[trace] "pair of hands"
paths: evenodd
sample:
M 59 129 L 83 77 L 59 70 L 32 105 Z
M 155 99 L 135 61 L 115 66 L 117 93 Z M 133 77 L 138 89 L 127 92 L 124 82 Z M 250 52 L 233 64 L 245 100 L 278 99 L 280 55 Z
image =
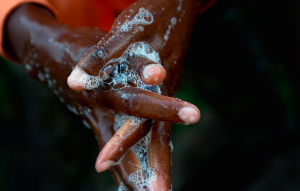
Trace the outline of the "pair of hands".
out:
M 91 127 L 97 138 L 100 147 L 104 147 L 100 153 L 96 162 L 96 168 L 99 173 L 109 168 L 117 184 L 133 190 L 141 190 L 147 188 L 151 190 L 171 190 L 171 184 L 170 168 L 171 164 L 171 150 L 170 146 L 171 122 L 186 124 L 195 123 L 200 119 L 200 113 L 197 107 L 189 103 L 168 96 L 174 96 L 176 91 L 193 24 L 200 5 L 198 1 L 177 1 L 169 0 L 154 2 L 149 2 L 140 0 L 129 7 L 120 14 L 115 21 L 109 33 L 86 27 L 77 28 L 61 24 L 45 9 L 32 5 L 25 5 L 17 9 L 10 17 L 7 23 L 6 30 L 10 53 L 23 63 L 28 73 L 33 77 L 49 86 L 71 110 L 81 116 L 87 125 Z M 140 180 L 141 176 L 148 181 Z M 129 150 L 133 145 L 134 149 Z M 134 146 L 138 142 L 138 146 Z

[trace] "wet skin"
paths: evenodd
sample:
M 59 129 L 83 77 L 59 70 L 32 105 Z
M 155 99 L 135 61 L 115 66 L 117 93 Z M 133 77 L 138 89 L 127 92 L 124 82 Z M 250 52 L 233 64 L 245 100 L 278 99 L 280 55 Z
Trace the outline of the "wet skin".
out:
M 149 190 L 171 190 L 170 168 L 171 164 L 170 148 L 171 122 L 186 124 L 198 122 L 200 115 L 199 110 L 192 104 L 173 98 L 164 95 L 175 96 L 176 91 L 194 21 L 200 6 L 199 1 L 182 1 L 181 10 L 177 9 L 178 1 L 169 1 L 147 2 L 139 1 L 126 9 L 119 15 L 109 33 L 86 27 L 77 28 L 58 23 L 48 10 L 34 5 L 25 5 L 18 8 L 8 19 L 6 25 L 6 50 L 19 62 L 23 63 L 28 73 L 36 79 L 48 85 L 66 104 L 89 124 L 96 136 L 100 147 L 106 145 L 99 155 L 96 164 L 96 169 L 101 172 L 111 166 L 110 161 L 116 162 L 125 154 L 120 163 L 111 167 L 110 171 L 118 185 L 122 182 L 129 188 L 133 190 L 141 190 L 134 183 L 128 180 L 128 176 L 139 169 L 140 162 L 135 155 L 129 148 L 149 132 L 152 126 L 151 139 L 148 149 L 149 166 L 154 169 L 158 178 L 149 185 Z M 147 84 L 159 86 L 163 95 L 158 94 L 136 87 L 135 83 L 128 81 L 129 86 L 124 88 L 122 84 L 117 84 L 115 88 L 108 91 L 102 87 L 86 91 L 74 91 L 67 86 L 67 78 L 75 66 L 90 75 L 97 76 L 109 59 L 120 57 L 131 43 L 144 40 L 159 53 L 161 64 L 166 70 L 167 74 L 163 83 L 157 83 L 154 78 L 143 79 L 145 65 L 156 64 L 146 58 L 138 58 L 133 60 L 128 64 L 131 72 L 135 72 L 141 76 L 141 80 Z M 142 32 L 138 26 L 133 26 L 132 30 L 125 33 L 119 31 L 119 26 L 128 20 L 124 15 L 131 15 L 131 19 L 142 7 L 152 13 L 154 19 L 152 25 L 144 25 Z M 126 115 L 147 119 L 157 120 L 152 124 L 151 120 L 146 120 L 136 124 L 130 122 L 135 118 L 129 118 L 116 133 L 113 127 L 116 125 L 115 116 Z M 196 118 L 192 121 L 185 121 L 181 114 L 190 112 Z M 94 52 L 100 49 L 105 51 L 105 59 L 101 59 L 94 56 Z M 176 17 L 178 21 L 174 25 L 170 22 L 172 17 Z M 120 38 L 110 39 L 115 34 L 124 35 Z M 171 24 L 170 33 L 166 41 L 165 36 Z M 163 75 L 158 72 L 159 78 L 164 79 Z M 108 79 L 114 77 L 109 75 Z

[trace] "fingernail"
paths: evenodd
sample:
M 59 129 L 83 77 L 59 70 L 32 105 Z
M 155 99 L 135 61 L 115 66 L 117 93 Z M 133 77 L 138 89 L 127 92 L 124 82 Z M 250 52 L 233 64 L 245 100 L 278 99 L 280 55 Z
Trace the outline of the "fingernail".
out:
M 79 68 L 75 68 L 72 72 L 68 78 L 68 84 L 71 89 L 78 90 L 82 90 L 82 86 L 79 80 L 80 80 L 80 79 L 83 75 L 84 74 Z
M 149 65 L 148 65 L 144 68 L 143 73 L 143 78 L 147 81 L 151 83 L 155 83 L 159 81 L 162 77 L 164 79 L 166 74 L 165 70 L 162 65 L 156 64 L 151 64 Z
M 194 108 L 190 107 L 185 107 L 181 109 L 178 114 L 180 118 L 188 124 L 194 123 L 198 121 L 200 117 L 200 113 Z
M 102 172 L 108 169 L 112 166 L 113 166 L 113 165 L 115 162 L 111 160 L 107 160 L 107 161 L 100 163 L 96 168 L 97 172 Z

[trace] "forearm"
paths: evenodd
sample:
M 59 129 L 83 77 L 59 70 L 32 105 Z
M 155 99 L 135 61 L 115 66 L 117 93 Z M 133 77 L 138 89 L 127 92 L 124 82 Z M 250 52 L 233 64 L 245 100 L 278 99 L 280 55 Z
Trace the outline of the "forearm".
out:
M 26 47 L 30 42 L 32 38 L 37 38 L 37 35 L 47 35 L 41 33 L 47 33 L 47 30 L 42 30 L 46 28 L 44 27 L 50 28 L 51 26 L 51 31 L 56 28 L 61 27 L 62 24 L 56 21 L 56 20 L 52 13 L 47 9 L 41 6 L 33 4 L 24 4 L 19 7 L 12 12 L 7 19 L 5 24 L 4 33 L 4 43 L 5 51 L 15 59 L 20 62 L 21 62 L 23 54 L 26 52 Z

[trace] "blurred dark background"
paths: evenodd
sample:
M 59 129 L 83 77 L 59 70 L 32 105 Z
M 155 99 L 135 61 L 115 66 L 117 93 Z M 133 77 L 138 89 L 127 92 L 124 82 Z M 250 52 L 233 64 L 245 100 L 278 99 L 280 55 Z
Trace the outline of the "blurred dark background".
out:
M 215 6 L 202 15 L 198 17 L 187 56 L 180 86 L 177 96 L 198 106 L 202 113 L 202 118 L 197 124 L 186 126 L 174 124 L 172 140 L 174 145 L 172 169 L 173 191 L 197 190 L 208 191 L 221 189 L 235 191 L 300 191 L 300 129 L 299 122 L 300 106 L 299 102 L 300 70 L 299 55 L 300 31 L 300 1 L 272 1 L 248 0 L 246 1 L 218 1 Z M 70 112 L 48 88 L 30 78 L 21 67 L 0 59 L 0 191 L 14 191 L 25 190 L 36 191 L 95 190 L 107 191 L 118 190 L 108 172 L 97 174 L 94 168 L 94 163 L 99 151 L 96 141 L 92 132 L 83 125 L 80 118 Z

